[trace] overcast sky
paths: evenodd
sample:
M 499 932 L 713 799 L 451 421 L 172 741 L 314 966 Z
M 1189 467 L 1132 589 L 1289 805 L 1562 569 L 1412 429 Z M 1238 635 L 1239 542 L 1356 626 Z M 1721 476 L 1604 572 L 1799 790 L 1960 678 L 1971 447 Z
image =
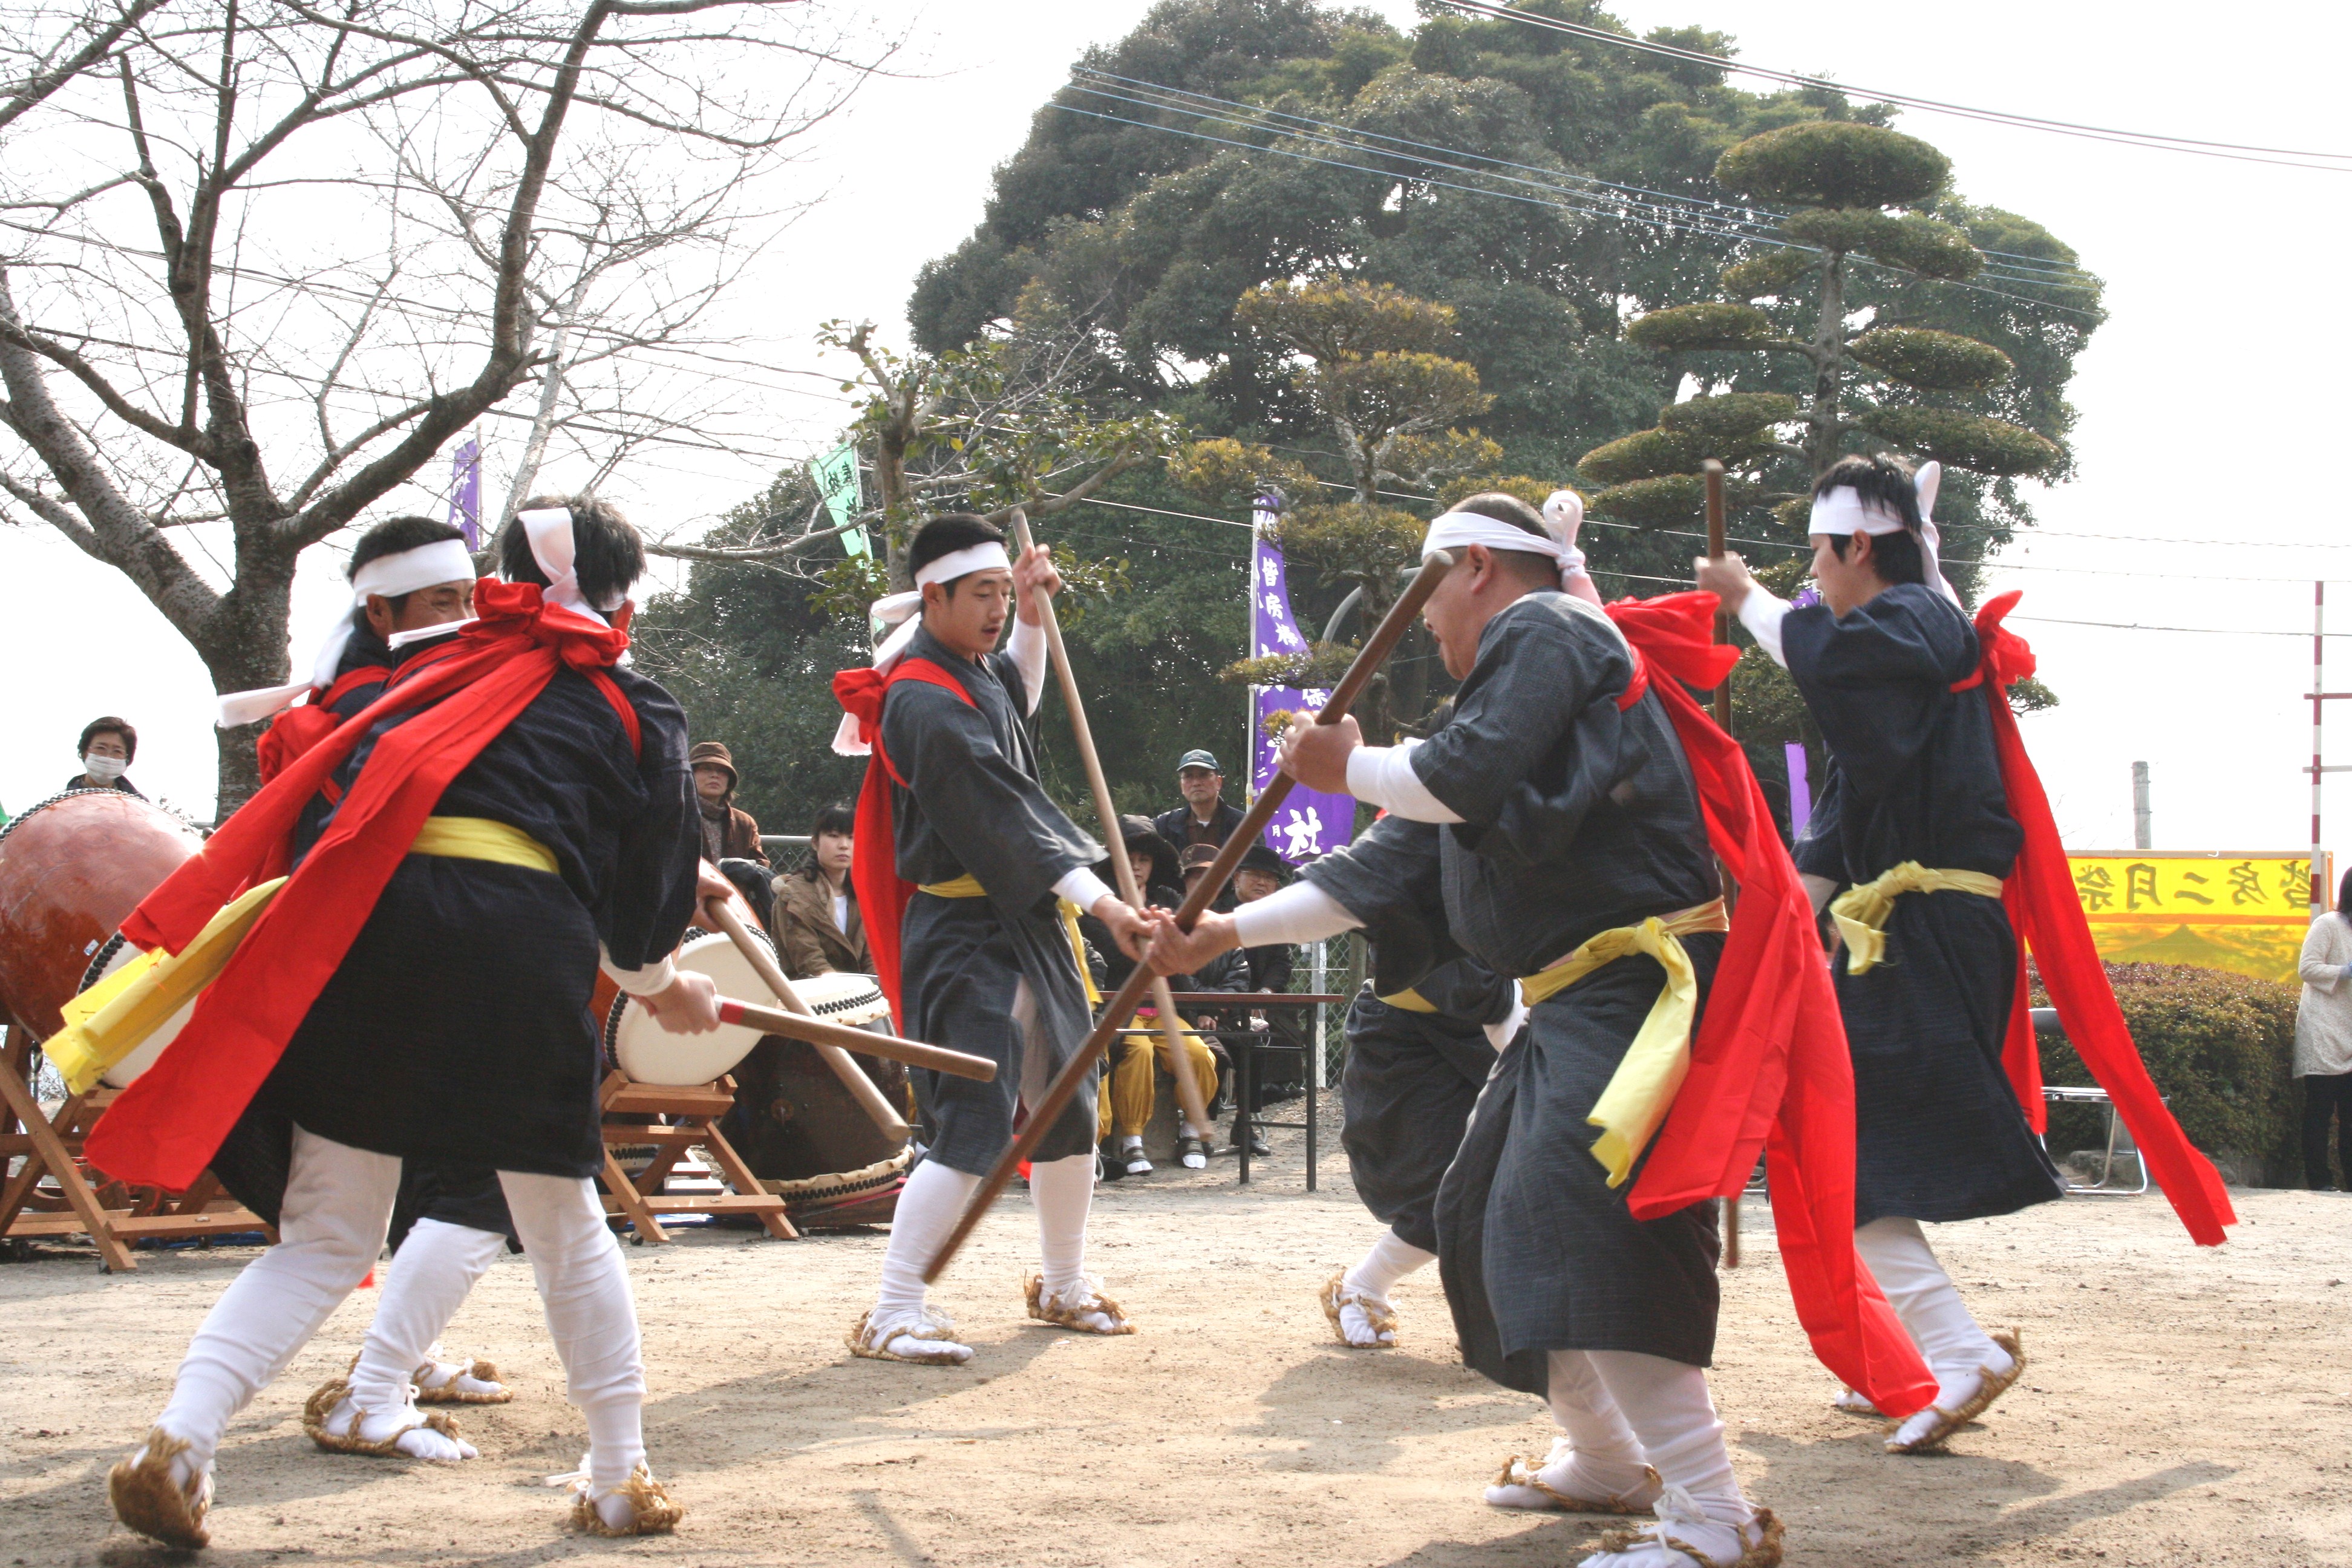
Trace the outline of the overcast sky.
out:
M 2025 726 L 2071 846 L 2129 847 L 2131 762 L 2151 763 L 2158 848 L 2256 851 L 2307 845 L 2312 579 L 2339 571 L 2336 688 L 2352 689 L 2352 540 L 2344 530 L 2342 365 L 2351 346 L 2340 277 L 2352 176 L 2135 149 L 1915 111 L 1898 122 L 1951 154 L 1963 195 L 2044 222 L 2106 280 L 2111 318 L 2077 364 L 2077 480 L 2034 501 L 2047 536 L 2013 547 L 1990 585 L 2028 591 L 2018 615 L 2063 705 Z M 1694 23 L 1735 33 L 1744 59 L 1909 94 L 2085 123 L 2267 146 L 2352 151 L 2340 114 L 2340 60 L 2352 47 L 2352 7 L 2315 5 L 2112 6 L 1982 0 L 1967 8 L 1877 7 L 1858 26 L 1851 9 L 1786 0 L 1639 0 L 1616 8 L 1634 29 Z M 1117 38 L 1150 8 L 1139 0 L 1029 0 L 1019 7 L 898 5 L 868 7 L 911 28 L 916 79 L 874 81 L 781 181 L 824 200 L 763 258 L 732 307 L 731 323 L 773 363 L 779 446 L 816 448 L 842 424 L 848 402 L 809 371 L 846 372 L 816 353 L 809 333 L 824 319 L 871 317 L 902 341 L 901 310 L 916 268 L 956 244 L 978 219 L 992 166 L 1018 148 L 1033 113 L 1086 45 Z M 211 692 L 199 663 L 129 584 L 47 532 L 0 530 L 0 658 L 10 674 L 0 802 L 16 808 L 53 791 L 77 766 L 71 745 L 84 720 L 109 710 L 131 717 L 142 734 L 134 780 L 205 817 L 212 807 Z M 708 465 L 609 486 L 652 529 L 697 522 L 744 497 L 763 478 L 752 466 Z M 314 550 L 299 584 L 294 643 L 303 659 L 340 603 L 336 557 Z M 2055 622 L 2231 628 L 2233 635 L 2141 631 Z M 2352 708 L 2345 709 L 2336 758 L 2352 764 Z M 2352 848 L 2352 816 L 2327 834 Z M 1410 5 L 1381 7 L 1410 26 Z M 2340 784 L 2329 807 L 2352 812 Z

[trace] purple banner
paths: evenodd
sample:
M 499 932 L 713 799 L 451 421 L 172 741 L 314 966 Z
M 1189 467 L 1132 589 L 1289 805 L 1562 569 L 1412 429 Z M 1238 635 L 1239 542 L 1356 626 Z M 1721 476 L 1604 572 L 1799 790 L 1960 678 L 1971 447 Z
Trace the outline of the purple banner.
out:
M 1784 747 L 1789 783 L 1789 804 L 1792 837 L 1801 837 L 1810 820 L 1811 803 L 1806 751 L 1802 742 L 1787 742 Z
M 1265 832 L 1265 843 L 1291 865 L 1301 865 L 1344 846 L 1351 838 L 1356 805 L 1353 796 L 1294 786 Z M 1293 616 L 1288 600 L 1286 559 L 1267 533 L 1277 514 L 1262 509 L 1255 516 L 1256 530 L 1252 565 L 1252 658 L 1303 653 L 1308 646 Z M 1329 698 L 1329 690 L 1285 687 L 1251 687 L 1251 763 L 1249 789 L 1254 798 L 1276 773 L 1276 748 L 1265 730 L 1267 718 L 1276 711 L 1317 711 Z
M 479 532 L 480 495 L 480 452 L 478 439 L 470 436 L 454 453 L 449 522 L 460 529 L 468 550 L 478 551 L 481 547 Z

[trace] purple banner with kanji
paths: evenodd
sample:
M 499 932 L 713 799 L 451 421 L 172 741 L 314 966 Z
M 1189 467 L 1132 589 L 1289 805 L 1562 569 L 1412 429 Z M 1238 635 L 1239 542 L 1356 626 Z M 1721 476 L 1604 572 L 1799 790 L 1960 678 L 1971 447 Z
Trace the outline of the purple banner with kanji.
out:
M 459 529 L 468 550 L 478 551 L 481 547 L 479 530 L 480 502 L 480 451 L 478 438 L 470 436 L 453 454 L 453 475 L 449 522 Z
M 1296 784 L 1265 831 L 1265 842 L 1289 864 L 1301 865 L 1348 844 L 1351 837 L 1356 804 L 1351 795 L 1318 792 Z M 1252 658 L 1304 653 L 1308 645 L 1293 617 L 1287 595 L 1286 564 L 1279 548 L 1268 535 L 1277 514 L 1264 509 L 1255 514 L 1255 531 L 1252 565 Z M 1276 771 L 1275 745 L 1266 733 L 1266 719 L 1276 711 L 1315 711 L 1328 700 L 1329 690 L 1279 686 L 1251 688 L 1251 762 L 1249 788 L 1253 797 L 1265 787 Z

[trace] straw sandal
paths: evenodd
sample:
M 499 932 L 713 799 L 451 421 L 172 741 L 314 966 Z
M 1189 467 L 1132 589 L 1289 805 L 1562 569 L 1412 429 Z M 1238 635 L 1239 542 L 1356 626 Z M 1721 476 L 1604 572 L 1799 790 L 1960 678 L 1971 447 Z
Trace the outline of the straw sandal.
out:
M 1332 1276 L 1323 1288 L 1318 1298 L 1325 1314 L 1339 1342 L 1351 1349 L 1394 1349 L 1399 1323 L 1388 1300 L 1347 1285 L 1345 1268 Z M 1342 1309 L 1350 1305 L 1357 1307 L 1375 1334 L 1385 1334 L 1389 1338 L 1368 1344 L 1359 1344 L 1349 1338 L 1341 1317 Z
M 1101 1292 L 1098 1280 L 1089 1277 L 1081 1280 L 1076 1299 L 1056 1295 L 1049 1300 L 1045 1295 L 1042 1275 L 1030 1275 L 1025 1278 L 1024 1291 L 1029 1318 L 1076 1331 L 1108 1335 L 1131 1334 L 1138 1331 L 1136 1324 L 1127 1318 L 1119 1303 Z M 1097 1328 L 1085 1321 L 1087 1315 L 1099 1314 L 1110 1320 L 1108 1328 Z
M 416 1405 L 493 1405 L 511 1402 L 515 1396 L 513 1391 L 500 1384 L 495 1364 L 478 1357 L 468 1363 L 449 1363 L 429 1359 L 410 1374 L 416 1390 Z
M 1516 1487 L 1534 1490 L 1548 1498 L 1549 1510 L 1565 1513 L 1629 1515 L 1650 1511 L 1662 1492 L 1663 1481 L 1655 1468 L 1644 1465 L 1643 1483 L 1622 1493 L 1601 1499 L 1578 1498 L 1563 1492 L 1542 1480 L 1539 1472 L 1546 1463 L 1530 1455 L 1514 1455 L 1506 1461 L 1493 1484 L 1498 1487 Z
M 845 1342 L 854 1355 L 864 1358 L 918 1364 L 962 1365 L 968 1360 L 945 1352 L 903 1354 L 887 1349 L 889 1342 L 903 1337 L 927 1341 L 953 1342 L 954 1325 L 947 1318 L 927 1311 L 917 1319 L 897 1321 L 886 1326 L 874 1323 L 874 1311 L 869 1309 L 845 1337 Z
M 570 1519 L 573 1528 L 592 1536 L 619 1538 L 669 1533 L 684 1517 L 684 1508 L 653 1478 L 647 1466 L 640 1461 L 625 1482 L 606 1495 L 626 1496 L 635 1510 L 634 1520 L 625 1527 L 606 1524 L 591 1496 L 591 1482 L 583 1476 L 573 1483 L 574 1492 Z
M 212 1497 L 212 1476 L 208 1468 L 185 1487 L 173 1476 L 173 1460 L 192 1446 L 157 1426 L 151 1429 L 140 1452 L 111 1466 L 108 1478 L 109 1497 L 117 1519 L 130 1530 L 164 1545 L 184 1550 L 202 1549 L 210 1543 L 206 1520 Z
M 1602 1553 L 1622 1552 L 1646 1547 L 1663 1547 L 1689 1558 L 1699 1568 L 1778 1568 L 1782 1562 L 1784 1526 L 1769 1509 L 1757 1509 L 1749 1526 L 1738 1531 L 1743 1543 L 1748 1542 L 1748 1529 L 1756 1531 L 1754 1544 L 1748 1544 L 1734 1564 L 1720 1564 L 1706 1553 L 1668 1532 L 1678 1523 L 1711 1522 L 1697 1515 L 1694 1505 L 1692 1515 L 1685 1518 L 1678 1509 L 1652 1525 L 1636 1530 L 1606 1531 L 1601 1537 L 1599 1549 Z M 1682 1501 L 1690 1502 L 1686 1493 Z
M 457 1444 L 465 1441 L 453 1418 L 443 1413 L 419 1414 L 418 1419 L 381 1440 L 370 1441 L 360 1436 L 361 1426 L 371 1413 L 355 1404 L 345 1431 L 337 1432 L 328 1424 L 334 1410 L 352 1394 L 347 1378 L 337 1378 L 320 1385 L 306 1401 L 303 1415 L 303 1428 L 320 1448 L 331 1452 L 378 1457 L 418 1458 L 399 1447 L 399 1437 L 420 1427 L 429 1429 Z
M 2019 1331 L 2014 1329 L 1990 1333 L 1991 1341 L 2011 1357 L 2012 1365 L 2007 1373 L 1996 1375 L 1989 1367 L 1979 1369 L 1979 1384 L 1977 1393 L 1955 1412 L 1931 1406 L 1937 1419 L 1926 1435 L 1908 1442 L 1898 1441 L 1892 1434 L 1899 1432 L 1902 1423 L 1889 1424 L 1886 1450 L 1896 1455 L 1912 1455 L 1938 1450 L 1954 1433 L 1984 1412 L 1990 1405 L 2019 1380 L 2026 1365 Z

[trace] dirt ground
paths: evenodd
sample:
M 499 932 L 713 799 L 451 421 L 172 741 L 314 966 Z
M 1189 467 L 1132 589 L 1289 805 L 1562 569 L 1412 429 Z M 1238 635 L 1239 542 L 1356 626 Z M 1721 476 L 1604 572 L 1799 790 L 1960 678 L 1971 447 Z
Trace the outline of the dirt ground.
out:
M 301 1401 L 357 1347 L 374 1293 L 360 1293 L 234 1426 L 221 1454 L 211 1563 L 330 1565 L 586 1562 L 1158 1568 L 1184 1564 L 1570 1564 L 1592 1541 L 1596 1521 L 1487 1510 L 1477 1495 L 1507 1454 L 1545 1448 L 1549 1424 L 1532 1399 L 1492 1387 L 1458 1365 L 1433 1268 L 1401 1287 L 1402 1349 L 1349 1352 L 1330 1340 L 1314 1293 L 1377 1234 L 1335 1157 L 1308 1194 L 1293 1132 L 1242 1190 L 1230 1163 L 1108 1186 L 1097 1205 L 1092 1261 L 1142 1325 L 1139 1336 L 1101 1341 L 1026 1325 L 1017 1290 L 1034 1240 L 1026 1199 L 1009 1200 L 961 1261 L 941 1297 L 980 1353 L 968 1370 L 854 1361 L 841 1338 L 870 1291 L 884 1237 L 870 1231 L 788 1244 L 712 1231 L 626 1251 L 646 1332 L 652 1461 L 690 1509 L 674 1538 L 612 1543 L 568 1536 L 542 1476 L 572 1467 L 583 1445 L 520 1258 L 500 1262 L 457 1318 L 450 1346 L 496 1360 L 520 1396 L 460 1417 L 483 1458 L 460 1467 L 321 1456 L 299 1432 Z M 1746 1206 L 1747 1266 L 1725 1277 L 1726 1316 L 1714 1385 L 1745 1487 L 1789 1520 L 1789 1563 L 1894 1568 L 1937 1563 L 2352 1565 L 2352 1195 L 2250 1191 L 2229 1247 L 2195 1249 L 2159 1197 L 2076 1200 L 1937 1232 L 1937 1244 L 1984 1321 L 2023 1329 L 2028 1375 L 1948 1457 L 1897 1460 L 1879 1451 L 1874 1427 L 1827 1407 L 1833 1388 L 1796 1331 L 1761 1203 Z M 0 1563 L 141 1565 L 173 1556 L 110 1526 L 102 1478 L 161 1405 L 178 1353 L 247 1249 L 144 1253 L 136 1275 L 110 1278 L 65 1247 L 0 1271 Z

